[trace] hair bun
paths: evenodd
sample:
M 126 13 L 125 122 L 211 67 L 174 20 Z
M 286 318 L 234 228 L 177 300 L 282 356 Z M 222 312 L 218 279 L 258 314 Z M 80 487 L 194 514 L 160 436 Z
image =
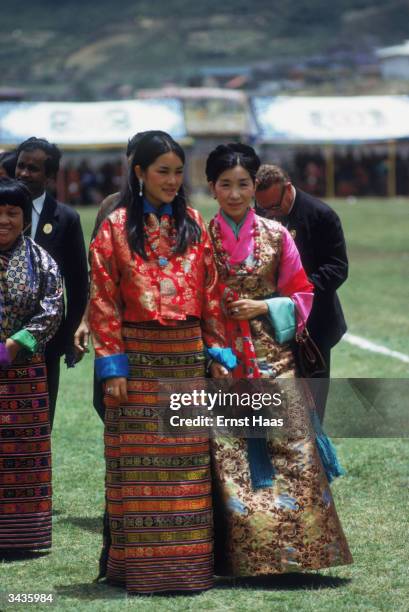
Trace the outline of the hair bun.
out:
M 256 174 L 261 162 L 254 148 L 248 145 L 241 143 L 229 143 L 218 145 L 209 155 L 206 164 L 206 174 L 208 182 L 215 182 L 222 172 L 235 166 L 240 165 L 248 171 L 254 181 Z
M 250 157 L 254 157 L 252 156 L 258 157 L 254 149 L 254 148 L 249 145 L 242 143 L 230 143 L 225 146 L 231 151 L 232 151 L 243 154 Z

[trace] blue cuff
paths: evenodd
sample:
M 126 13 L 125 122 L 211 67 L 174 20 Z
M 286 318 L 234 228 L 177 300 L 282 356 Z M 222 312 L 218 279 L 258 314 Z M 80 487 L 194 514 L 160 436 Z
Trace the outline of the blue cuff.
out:
M 271 462 L 267 445 L 267 440 L 264 438 L 247 438 L 247 448 L 248 460 L 252 485 L 254 490 L 263 488 L 272 487 L 275 474 L 274 468 Z
M 275 339 L 280 344 L 291 341 L 295 337 L 296 329 L 295 307 L 293 301 L 287 297 L 275 297 L 264 300 L 268 304 L 269 316 L 273 326 Z
M 335 447 L 329 437 L 324 432 L 316 411 L 312 409 L 311 413 L 311 417 L 315 433 L 315 439 L 317 448 L 329 483 L 330 483 L 336 478 L 340 476 L 345 475 L 345 471 L 339 461 Z
M 205 351 L 206 357 L 214 360 L 221 364 L 230 370 L 234 369 L 237 365 L 237 359 L 231 348 L 217 348 L 219 347 L 209 348 L 205 347 Z
M 129 365 L 128 356 L 125 354 L 117 354 L 104 357 L 95 358 L 95 371 L 99 381 L 114 377 L 129 377 Z

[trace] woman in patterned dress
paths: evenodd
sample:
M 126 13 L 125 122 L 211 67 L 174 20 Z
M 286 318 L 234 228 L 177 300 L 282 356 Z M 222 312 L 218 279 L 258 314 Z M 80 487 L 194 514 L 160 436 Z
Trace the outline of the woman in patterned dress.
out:
M 43 352 L 45 345 L 57 330 L 62 314 L 62 285 L 57 265 L 47 252 L 21 233 L 31 218 L 31 197 L 25 186 L 13 179 L 1 178 L 0 183 L 0 467 L 0 553 L 51 548 L 51 456 L 46 369 Z
M 310 396 L 297 372 L 291 341 L 302 330 L 312 305 L 312 288 L 301 265 L 299 254 L 289 233 L 281 224 L 256 216 L 251 206 L 254 198 L 256 173 L 260 164 L 259 158 L 251 147 L 241 144 L 219 145 L 208 157 L 206 171 L 210 189 L 220 205 L 220 211 L 211 222 L 209 230 L 213 242 L 222 293 L 227 296 L 228 340 L 240 362 L 233 372 L 233 378 L 269 378 L 285 391 L 284 428 L 280 436 L 269 431 L 265 438 L 216 437 L 212 443 L 215 481 L 216 573 L 220 575 L 249 576 L 307 570 L 351 563 L 352 559 L 334 506 L 328 479 L 341 473 L 332 445 L 321 431 L 317 436 L 312 430 L 310 419 L 314 414 Z
M 158 433 L 160 412 L 158 395 L 160 379 L 200 381 L 204 374 L 204 345 L 215 360 L 211 366 L 213 376 L 226 376 L 235 359 L 230 350 L 225 347 L 224 323 L 217 294 L 217 276 L 210 240 L 204 223 L 198 212 L 186 205 L 183 187 L 184 151 L 168 134 L 157 130 L 141 134 L 130 164 L 127 184 L 114 211 L 105 219 L 90 247 L 91 271 L 91 290 L 89 320 L 96 356 L 96 371 L 99 379 L 105 381 L 105 433 L 107 528 L 101 576 L 105 575 L 108 581 L 124 585 L 128 593 L 146 593 L 201 590 L 211 587 L 213 579 L 213 536 L 209 440 L 199 436 L 173 437 Z

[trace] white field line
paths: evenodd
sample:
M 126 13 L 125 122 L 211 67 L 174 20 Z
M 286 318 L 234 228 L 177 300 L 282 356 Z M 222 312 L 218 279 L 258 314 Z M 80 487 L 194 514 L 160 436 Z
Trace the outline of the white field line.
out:
M 347 332 L 342 339 L 350 344 L 357 346 L 362 349 L 376 353 L 382 354 L 399 360 L 405 363 L 409 363 L 409 355 L 388 349 L 388 348 L 381 345 L 377 344 L 358 336 L 351 334 Z

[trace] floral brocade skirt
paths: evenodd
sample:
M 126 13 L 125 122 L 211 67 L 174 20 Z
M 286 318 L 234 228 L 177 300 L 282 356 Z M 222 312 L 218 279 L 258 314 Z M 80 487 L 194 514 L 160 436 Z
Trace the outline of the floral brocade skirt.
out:
M 109 526 L 109 542 L 107 553 L 106 576 L 109 581 L 124 585 L 128 593 L 146 593 L 203 590 L 213 585 L 213 532 L 209 440 L 204 437 L 173 437 L 158 433 L 159 411 L 158 401 L 159 381 L 166 378 L 200 380 L 204 377 L 204 359 L 201 329 L 197 321 L 186 321 L 169 328 L 155 323 L 126 324 L 122 331 L 130 366 L 130 375 L 128 381 L 128 402 L 116 407 L 106 395 L 105 441 L 107 510 Z
M 223 576 L 253 576 L 312 570 L 352 563 L 352 557 L 336 511 L 329 484 L 320 459 L 310 418 L 312 406 L 309 391 L 304 381 L 295 378 L 295 365 L 290 345 L 277 345 L 261 324 L 255 330 L 252 326 L 253 341 L 262 376 L 267 377 L 273 372 L 286 379 L 286 401 L 283 410 L 285 428 L 280 435 L 268 432 L 266 443 L 268 456 L 274 471 L 272 485 L 257 489 L 253 487 L 249 463 L 247 440 L 235 437 L 218 437 L 211 441 L 214 493 L 215 538 L 215 574 Z M 294 379 L 294 385 L 290 384 L 288 379 Z

